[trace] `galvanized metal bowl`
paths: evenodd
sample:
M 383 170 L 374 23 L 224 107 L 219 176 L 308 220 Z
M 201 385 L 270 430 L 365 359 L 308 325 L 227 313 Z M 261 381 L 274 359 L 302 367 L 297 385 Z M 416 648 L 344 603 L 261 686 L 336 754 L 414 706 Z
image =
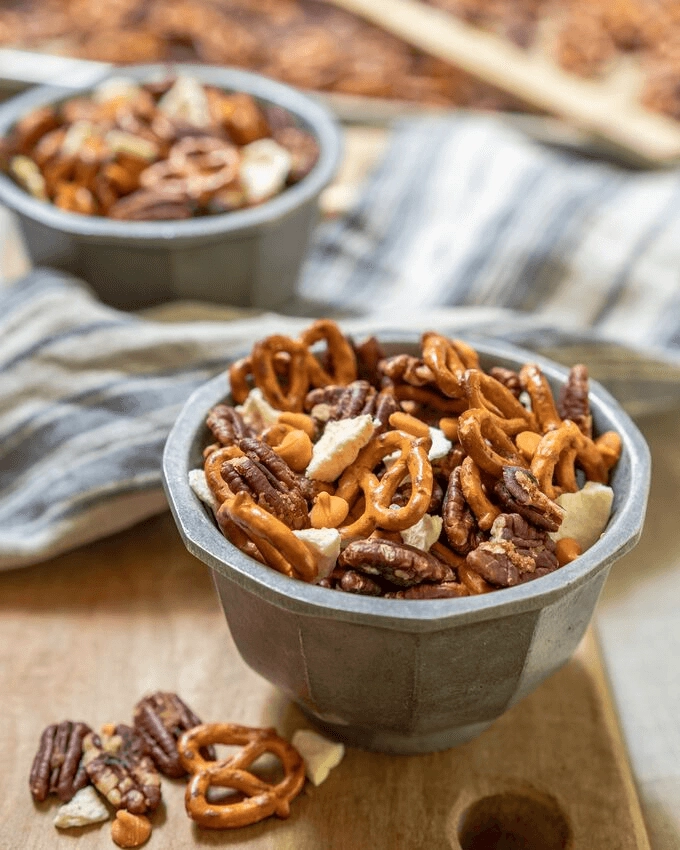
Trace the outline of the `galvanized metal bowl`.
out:
M 67 212 L 34 198 L 0 172 L 0 201 L 17 214 L 32 263 L 59 268 L 86 280 L 104 301 L 122 309 L 133 309 L 171 299 L 198 299 L 244 306 L 275 308 L 291 298 L 313 227 L 318 219 L 318 197 L 332 179 L 341 157 L 341 136 L 337 122 L 325 108 L 294 89 L 257 74 L 235 69 L 177 63 L 169 69 L 167 65 L 143 65 L 107 70 L 95 83 L 37 87 L 0 105 L 0 139 L 27 111 L 88 92 L 96 83 L 113 76 L 145 81 L 172 72 L 192 75 L 203 82 L 228 90 L 249 93 L 261 102 L 281 106 L 293 115 L 299 126 L 316 136 L 321 156 L 307 177 L 270 200 L 254 208 L 178 221 L 129 222 Z
M 234 641 L 247 664 L 290 696 L 318 726 L 350 744 L 391 753 L 418 753 L 445 749 L 473 738 L 568 660 L 584 633 L 611 565 L 636 544 L 642 529 L 650 477 L 650 459 L 647 444 L 631 420 L 603 388 L 593 383 L 590 398 L 596 433 L 614 428 L 623 440 L 623 452 L 611 478 L 615 494 L 612 517 L 602 538 L 573 563 L 532 582 L 483 595 L 446 600 L 408 601 L 358 596 L 311 585 L 286 577 L 244 555 L 220 534 L 213 518 L 189 488 L 188 471 L 201 465 L 201 451 L 210 439 L 204 424 L 207 412 L 229 394 L 226 378 L 220 375 L 195 392 L 187 402 L 167 440 L 163 463 L 164 482 L 172 511 L 188 551 L 210 566 Z M 566 380 L 567 370 L 526 351 L 499 343 L 474 341 L 484 367 L 498 365 L 515 368 L 528 361 L 540 363 L 554 390 Z M 418 352 L 413 336 L 382 341 L 388 354 Z

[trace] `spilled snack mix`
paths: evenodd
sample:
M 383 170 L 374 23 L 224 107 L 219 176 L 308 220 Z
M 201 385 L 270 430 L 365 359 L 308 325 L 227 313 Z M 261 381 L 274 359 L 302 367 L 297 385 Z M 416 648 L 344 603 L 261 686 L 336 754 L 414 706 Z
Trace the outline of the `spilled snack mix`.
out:
M 161 781 L 158 771 L 171 778 L 188 776 L 184 803 L 187 814 L 200 828 L 227 829 L 254 824 L 273 815 L 286 819 L 290 813 L 290 805 L 304 787 L 306 772 L 315 785 L 322 783 L 344 755 L 344 747 L 306 729 L 295 734 L 301 744 L 300 750 L 277 734 L 273 728 L 254 728 L 231 723 L 203 723 L 177 694 L 159 691 L 142 698 L 134 708 L 134 728 L 121 724 L 105 724 L 97 735 L 86 724 L 67 721 L 47 727 L 42 734 L 28 783 L 35 803 L 41 803 L 54 791 L 63 802 L 53 823 L 60 830 L 89 826 L 110 819 L 108 804 L 116 811 L 110 834 L 115 844 L 126 849 L 143 845 L 152 834 L 151 818 L 161 802 Z M 279 761 L 283 775 L 280 779 L 271 763 L 252 768 L 265 753 Z M 237 747 L 237 751 L 218 759 L 214 746 L 225 745 Z M 214 797 L 213 789 L 230 789 L 236 793 Z
M 222 403 L 209 412 L 206 423 L 213 440 L 205 449 L 203 470 L 192 470 L 188 479 L 196 494 L 212 509 L 221 532 L 244 553 L 287 575 L 328 588 L 393 599 L 437 599 L 478 594 L 540 578 L 576 558 L 601 535 L 609 518 L 613 494 L 607 480 L 621 452 L 621 439 L 612 431 L 594 438 L 588 398 L 588 372 L 582 364 L 573 367 L 557 401 L 539 366 L 528 362 L 517 372 L 499 367 L 483 371 L 476 352 L 466 343 L 431 332 L 423 334 L 420 354 L 385 357 L 374 338 L 357 347 L 331 320 L 318 320 L 295 339 L 276 334 L 256 343 L 250 355 L 230 366 L 229 375 L 233 405 Z
M 281 107 L 261 105 L 247 93 L 228 93 L 189 76 L 140 84 L 126 77 L 108 78 L 90 93 L 31 111 L 16 124 L 1 148 L 3 169 L 27 192 L 66 211 L 121 220 L 178 220 L 204 215 L 223 213 L 260 204 L 306 176 L 316 163 L 319 151 L 315 138 L 297 126 L 294 117 Z

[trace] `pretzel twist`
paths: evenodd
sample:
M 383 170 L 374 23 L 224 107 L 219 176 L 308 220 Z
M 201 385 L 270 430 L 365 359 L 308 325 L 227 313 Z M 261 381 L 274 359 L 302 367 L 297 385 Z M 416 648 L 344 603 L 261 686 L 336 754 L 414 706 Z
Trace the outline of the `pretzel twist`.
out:
M 233 497 L 234 494 L 223 479 L 221 470 L 224 463 L 237 457 L 243 457 L 243 452 L 235 445 L 231 445 L 218 448 L 210 453 L 205 460 L 204 469 L 208 486 L 215 497 L 220 504 Z
M 483 408 L 489 410 L 498 420 L 496 424 L 507 434 L 514 435 L 524 431 L 536 431 L 536 419 L 507 388 L 496 379 L 476 369 L 466 370 L 463 379 L 463 383 L 470 408 Z
M 254 542 L 270 566 L 291 577 L 295 577 L 310 582 L 314 581 L 318 573 L 318 566 L 315 556 L 307 545 L 295 535 L 290 527 L 261 507 L 244 491 L 223 502 L 218 514 L 224 514 Z
M 557 410 L 552 392 L 547 380 L 539 367 L 535 364 L 524 364 L 519 373 L 521 386 L 530 395 L 532 410 L 541 433 L 557 429 L 561 426 L 562 420 Z
M 309 352 L 304 343 L 282 335 L 272 335 L 254 345 L 251 357 L 253 374 L 256 386 L 260 388 L 267 401 L 278 410 L 298 412 L 302 411 L 305 396 L 309 387 L 308 362 Z M 282 352 L 290 356 L 286 376 L 280 376 L 280 358 L 277 365 L 277 357 Z M 282 383 L 287 383 L 285 389 Z
M 300 335 L 300 342 L 310 349 L 316 342 L 325 341 L 327 345 L 327 351 L 331 366 L 330 371 L 324 368 L 310 350 L 307 359 L 307 370 L 310 384 L 314 387 L 322 387 L 330 385 L 339 385 L 346 386 L 357 379 L 357 363 L 354 351 L 348 339 L 344 336 L 336 323 L 330 320 L 317 320 Z
M 466 368 L 478 368 L 479 363 L 477 355 L 472 348 L 459 340 L 451 340 L 439 334 L 432 332 L 426 332 L 422 338 L 422 352 L 423 360 L 433 373 L 437 384 L 442 393 L 452 398 L 462 398 L 465 394 L 463 379 Z
M 252 361 L 250 357 L 245 357 L 234 362 L 230 367 L 228 372 L 231 395 L 234 401 L 239 405 L 244 403 L 250 391 L 249 378 L 252 378 Z
M 360 495 L 364 495 L 365 507 L 361 514 L 349 524 L 339 529 L 343 539 L 367 537 L 378 527 L 388 531 L 399 531 L 410 527 L 420 520 L 427 511 L 432 496 L 433 484 L 433 475 L 428 453 L 431 443 L 430 438 L 415 438 L 403 431 L 390 431 L 374 437 L 361 451 L 354 464 L 341 475 L 335 495 L 344 499 L 349 505 L 354 505 Z M 394 496 L 407 474 L 411 476 L 411 492 L 407 503 L 402 508 L 391 507 Z M 373 471 L 380 462 L 398 450 L 399 456 L 379 480 Z
M 475 463 L 472 458 L 467 456 L 461 465 L 460 478 L 460 485 L 466 501 L 476 518 L 481 530 L 489 530 L 497 516 L 501 513 L 500 509 L 489 500 L 484 491 L 479 468 Z
M 511 439 L 500 426 L 498 418 L 485 408 L 475 408 L 462 413 L 458 421 L 458 435 L 460 443 L 468 455 L 472 458 L 479 468 L 496 477 L 500 477 L 504 466 L 508 465 L 525 466 L 525 461 L 518 453 Z
M 219 829 L 239 827 L 255 823 L 273 814 L 283 818 L 289 817 L 291 801 L 299 794 L 305 782 L 305 768 L 299 753 L 272 729 L 258 729 L 232 724 L 201 724 L 183 734 L 178 742 L 179 757 L 184 768 L 192 775 L 185 792 L 185 806 L 190 817 L 202 827 Z M 274 785 L 264 781 L 246 769 L 267 751 L 278 757 L 283 767 L 284 778 Z M 226 759 L 214 761 L 207 760 L 200 754 L 200 749 L 216 744 L 244 746 L 242 751 Z M 246 796 L 236 802 L 212 803 L 207 800 L 210 787 L 232 788 Z
M 543 493 L 551 499 L 555 499 L 561 492 L 576 492 L 578 485 L 575 474 L 575 462 L 579 463 L 589 480 L 601 483 L 607 483 L 608 478 L 606 466 L 595 443 L 583 434 L 575 424 L 569 420 L 565 420 L 560 427 L 545 434 L 539 443 L 531 463 L 531 471 L 536 478 Z M 553 482 L 554 477 L 557 481 L 557 486 Z

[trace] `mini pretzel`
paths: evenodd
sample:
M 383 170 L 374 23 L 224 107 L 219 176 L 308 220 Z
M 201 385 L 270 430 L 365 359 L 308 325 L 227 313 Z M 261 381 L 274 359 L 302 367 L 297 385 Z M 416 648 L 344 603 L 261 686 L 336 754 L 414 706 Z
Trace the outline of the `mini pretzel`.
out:
M 532 431 L 536 429 L 535 418 L 504 385 L 492 377 L 476 369 L 465 371 L 463 382 L 470 408 L 486 408 L 499 418 L 498 425 L 506 433 L 512 435 L 525 431 Z
M 550 499 L 554 499 L 562 492 L 576 492 L 578 485 L 576 479 L 574 465 L 576 461 L 582 466 L 588 479 L 601 483 L 607 483 L 607 470 L 601 455 L 593 441 L 586 437 L 572 421 L 566 419 L 557 430 L 548 431 L 542 438 L 537 448 L 531 463 L 531 471 L 537 480 L 540 488 Z M 553 485 L 553 476 L 557 479 L 558 486 Z
M 422 342 L 422 354 L 424 362 L 429 366 L 435 377 L 436 382 L 440 390 L 449 397 L 459 398 L 464 395 L 464 389 L 462 383 L 463 374 L 468 369 L 476 369 L 479 365 L 477 354 L 472 348 L 459 340 L 450 340 L 434 332 L 428 332 L 423 335 Z
M 329 372 L 324 368 L 310 350 L 307 361 L 308 371 L 310 384 L 314 387 L 322 387 L 330 385 L 339 385 L 346 386 L 357 379 L 357 362 L 353 348 L 336 323 L 330 320 L 317 320 L 300 335 L 300 341 L 309 348 L 319 341 L 325 340 L 327 344 L 327 353 L 331 364 Z
M 254 345 L 251 357 L 253 375 L 256 386 L 261 389 L 267 401 L 278 410 L 298 412 L 302 412 L 305 396 L 309 387 L 308 364 L 309 352 L 304 343 L 282 335 L 272 335 Z M 282 351 L 291 356 L 287 372 L 287 386 L 283 386 L 276 365 L 276 358 Z
M 178 753 L 183 766 L 192 776 L 185 792 L 185 804 L 188 815 L 202 827 L 219 829 L 240 827 L 255 823 L 274 814 L 282 818 L 289 817 L 291 801 L 300 793 L 305 781 L 305 766 L 297 750 L 277 734 L 274 729 L 258 729 L 232 724 L 202 724 L 184 733 L 178 741 Z M 267 783 L 246 769 L 265 753 L 272 753 L 282 762 L 284 778 L 276 784 Z M 217 744 L 243 746 L 243 751 L 223 760 L 208 761 L 199 753 L 202 748 Z M 236 802 L 212 803 L 206 798 L 211 787 L 232 788 L 246 796 Z
M 458 436 L 461 444 L 469 456 L 474 460 L 478 467 L 496 477 L 501 477 L 504 465 L 525 466 L 525 462 L 519 454 L 509 437 L 499 425 L 499 419 L 485 408 L 477 408 L 461 414 L 458 421 Z
M 361 491 L 365 499 L 365 508 L 361 515 L 350 524 L 339 529 L 343 538 L 367 537 L 378 527 L 390 531 L 399 531 L 410 527 L 420 520 L 427 510 L 431 500 L 433 487 L 433 475 L 428 453 L 431 443 L 429 438 L 415 438 L 401 431 L 390 431 L 374 437 L 360 452 L 354 464 L 341 475 L 335 495 L 353 505 Z M 408 473 L 411 478 L 411 491 L 407 504 L 401 507 L 392 506 L 394 495 Z M 399 456 L 379 481 L 373 471 L 378 464 L 395 451 L 399 451 Z
M 230 520 L 243 531 L 256 545 L 271 566 L 284 574 L 310 582 L 314 580 L 318 573 L 318 565 L 310 548 L 294 534 L 291 528 L 254 502 L 248 494 L 242 492 L 222 503 L 219 514 L 226 513 Z
M 501 513 L 500 509 L 489 501 L 484 492 L 479 469 L 471 457 L 466 457 L 460 468 L 460 485 L 466 501 L 476 518 L 479 526 L 482 530 L 489 530 L 497 516 Z
M 224 480 L 221 471 L 224 463 L 237 457 L 242 457 L 243 453 L 237 446 L 233 445 L 218 448 L 206 457 L 204 465 L 204 469 L 208 486 L 215 497 L 220 504 L 234 495 Z
M 522 387 L 530 395 L 532 409 L 539 428 L 542 433 L 559 428 L 562 420 L 557 411 L 552 392 L 546 378 L 539 367 L 535 364 L 525 364 L 521 369 L 519 374 Z
M 398 384 L 385 388 L 399 401 L 413 401 L 419 404 L 437 411 L 442 414 L 457 415 L 467 409 L 467 403 L 464 399 L 447 397 L 430 388 L 413 386 L 409 384 Z

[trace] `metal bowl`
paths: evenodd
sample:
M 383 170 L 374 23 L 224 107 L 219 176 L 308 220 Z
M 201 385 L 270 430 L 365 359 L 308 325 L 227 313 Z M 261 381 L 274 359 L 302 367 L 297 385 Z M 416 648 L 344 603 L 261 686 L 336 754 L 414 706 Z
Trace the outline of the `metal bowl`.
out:
M 446 600 L 408 601 L 358 596 L 311 585 L 285 576 L 249 558 L 227 541 L 187 483 L 188 471 L 201 465 L 201 450 L 210 440 L 204 421 L 209 410 L 229 394 L 226 379 L 221 375 L 197 390 L 186 403 L 167 440 L 163 462 L 164 481 L 172 512 L 188 550 L 210 566 L 234 641 L 247 664 L 290 696 L 318 726 L 350 744 L 391 753 L 420 753 L 444 749 L 472 739 L 568 660 L 584 633 L 612 564 L 636 544 L 642 529 L 650 477 L 650 455 L 643 437 L 624 411 L 602 387 L 593 382 L 590 399 L 596 433 L 614 428 L 623 440 L 623 452 L 613 474 L 614 503 L 612 517 L 602 538 L 574 562 L 532 582 L 483 595 Z M 483 366 L 500 365 L 515 369 L 526 362 L 539 362 L 555 391 L 569 374 L 563 367 L 507 344 L 474 341 Z M 413 336 L 382 341 L 388 354 L 419 352 Z
M 321 151 L 318 162 L 306 177 L 271 200 L 249 209 L 179 221 L 128 222 L 70 213 L 34 198 L 0 172 L 0 201 L 17 214 L 33 265 L 46 265 L 65 270 L 87 281 L 104 301 L 122 309 L 133 309 L 170 299 L 183 298 L 266 308 L 277 308 L 291 297 L 318 213 L 318 197 L 334 176 L 341 153 L 341 136 L 337 122 L 326 109 L 294 89 L 257 74 L 229 68 L 185 64 L 172 66 L 172 72 L 192 75 L 204 82 L 228 90 L 247 92 L 263 103 L 281 106 L 292 114 L 300 127 L 315 135 Z M 95 83 L 67 85 L 37 87 L 0 105 L 0 138 L 6 135 L 19 118 L 33 109 L 89 91 Z M 143 65 L 103 71 L 101 79 L 124 76 L 141 82 L 168 73 L 168 65 Z

